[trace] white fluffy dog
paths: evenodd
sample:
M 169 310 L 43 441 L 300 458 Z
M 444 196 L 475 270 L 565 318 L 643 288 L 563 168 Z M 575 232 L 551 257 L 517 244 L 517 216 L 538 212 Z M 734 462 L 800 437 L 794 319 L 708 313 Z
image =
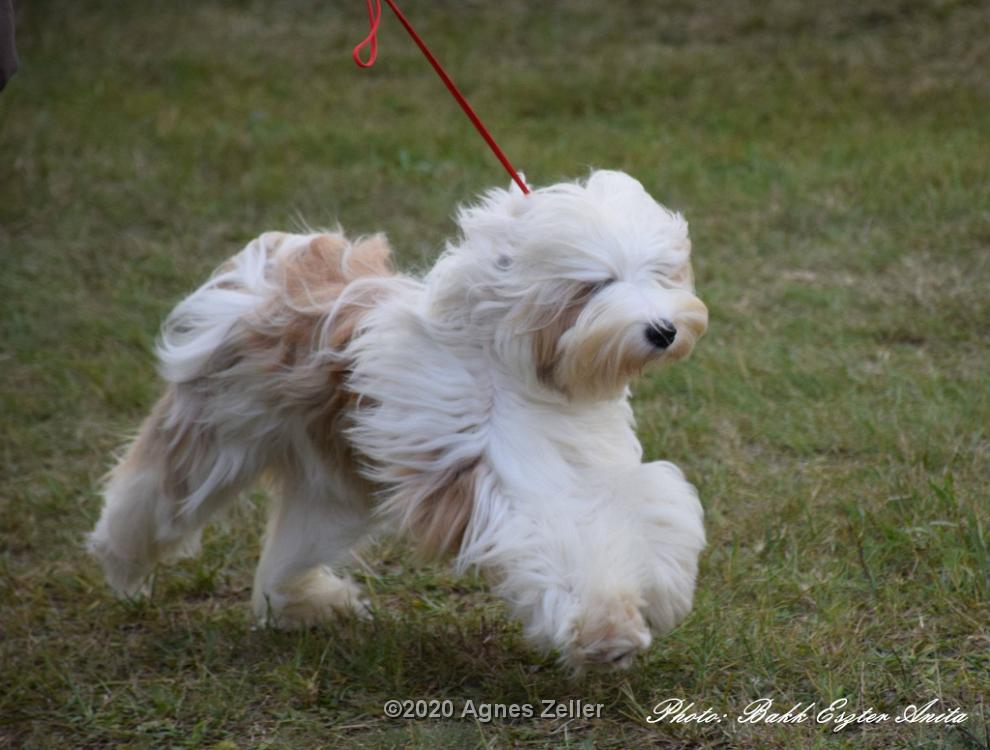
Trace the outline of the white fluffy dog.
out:
M 624 666 L 689 613 L 704 533 L 700 500 L 679 469 L 669 462 L 641 463 L 642 449 L 635 435 L 627 384 L 646 364 L 671 362 L 687 355 L 707 327 L 707 308 L 694 294 L 687 223 L 652 199 L 637 181 L 621 172 L 595 171 L 584 183 L 567 183 L 523 193 L 496 189 L 457 215 L 461 234 L 423 279 L 394 274 L 383 235 L 351 242 L 339 233 L 265 233 L 220 267 L 208 282 L 179 304 L 164 326 L 158 352 L 167 389 L 106 484 L 104 509 L 89 542 L 113 589 L 137 595 L 157 561 L 193 551 L 206 520 L 264 473 L 272 481 L 273 504 L 254 585 L 253 605 L 257 618 L 279 627 L 303 627 L 342 612 L 365 612 L 357 585 L 335 573 L 357 543 L 382 525 L 403 531 L 427 554 L 454 554 L 458 567 L 480 566 L 537 647 L 557 649 L 570 666 Z

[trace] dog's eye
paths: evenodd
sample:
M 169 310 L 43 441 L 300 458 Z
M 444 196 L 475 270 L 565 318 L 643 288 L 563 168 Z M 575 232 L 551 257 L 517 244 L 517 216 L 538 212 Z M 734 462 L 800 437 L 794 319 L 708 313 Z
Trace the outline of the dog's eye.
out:
M 512 260 L 510 256 L 502 254 L 498 256 L 495 261 L 495 265 L 498 269 L 503 270 L 508 270 L 512 264 Z

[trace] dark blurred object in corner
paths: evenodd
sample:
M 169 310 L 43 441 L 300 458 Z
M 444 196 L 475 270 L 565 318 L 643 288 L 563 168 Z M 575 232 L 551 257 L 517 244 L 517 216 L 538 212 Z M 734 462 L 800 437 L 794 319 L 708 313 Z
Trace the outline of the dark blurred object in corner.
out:
M 14 20 L 14 13 L 12 0 L 0 0 L 0 91 L 4 88 L 6 84 L 16 71 L 18 64 L 15 43 Z

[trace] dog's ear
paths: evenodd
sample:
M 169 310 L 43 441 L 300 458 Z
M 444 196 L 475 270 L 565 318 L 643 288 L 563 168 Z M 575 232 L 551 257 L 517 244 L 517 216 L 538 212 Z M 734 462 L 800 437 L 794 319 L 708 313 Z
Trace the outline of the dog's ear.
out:
M 588 301 L 598 288 L 598 284 L 588 283 L 577 283 L 548 320 L 535 330 L 532 336 L 531 351 L 538 378 L 546 386 L 561 389 L 555 377 L 559 356 L 559 340 L 574 325 Z

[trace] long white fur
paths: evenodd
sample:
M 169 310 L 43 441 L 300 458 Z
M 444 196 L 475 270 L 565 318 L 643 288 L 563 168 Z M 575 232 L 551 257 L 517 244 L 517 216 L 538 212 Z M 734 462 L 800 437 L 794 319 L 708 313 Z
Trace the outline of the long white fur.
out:
M 89 541 L 115 589 L 134 594 L 157 559 L 181 549 L 214 511 L 269 468 L 283 484 L 256 579 L 254 605 L 259 618 L 286 625 L 309 623 L 340 609 L 363 610 L 357 588 L 331 571 L 380 519 L 404 529 L 415 508 L 402 498 L 410 477 L 446 476 L 469 464 L 478 470 L 469 524 L 455 559 L 457 567 L 479 566 L 491 573 L 494 589 L 508 604 L 534 645 L 558 649 L 568 664 L 625 666 L 651 639 L 677 625 L 691 609 L 699 554 L 705 543 L 701 504 L 680 470 L 666 461 L 644 464 L 629 402 L 629 371 L 663 357 L 644 339 L 644 327 L 661 318 L 677 322 L 681 357 L 702 333 L 708 318 L 683 272 L 691 255 L 685 220 L 656 203 L 634 179 L 621 173 L 598 171 L 583 183 L 556 185 L 529 194 L 495 189 L 457 215 L 461 233 L 422 280 L 403 276 L 355 281 L 326 311 L 322 329 L 326 340 L 340 306 L 370 285 L 382 291 L 344 352 L 320 347 L 307 368 L 344 358 L 353 364 L 349 385 L 361 398 L 345 437 L 363 459 L 358 471 L 385 490 L 370 498 L 354 470 L 328 464 L 307 438 L 307 415 L 272 400 L 272 376 L 237 364 L 220 375 L 228 386 L 202 399 L 193 386 L 219 354 L 282 291 L 270 272 L 273 258 L 305 246 L 314 236 L 267 233 L 252 242 L 176 308 L 164 328 L 158 351 L 161 376 L 176 388 L 169 423 L 193 419 L 210 426 L 212 438 L 188 469 L 191 491 L 176 508 L 168 507 L 154 473 L 117 468 L 106 487 L 104 512 Z M 546 383 L 533 363 L 532 335 L 561 315 L 576 284 L 593 284 L 596 291 L 559 341 L 558 383 Z

